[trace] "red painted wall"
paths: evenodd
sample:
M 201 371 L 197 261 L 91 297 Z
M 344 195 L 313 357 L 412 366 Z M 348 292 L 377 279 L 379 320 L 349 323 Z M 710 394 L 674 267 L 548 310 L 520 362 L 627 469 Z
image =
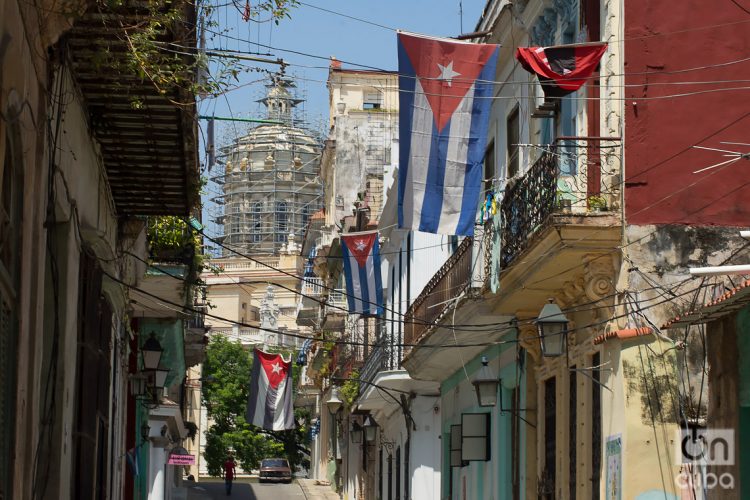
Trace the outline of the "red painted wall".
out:
M 627 221 L 633 224 L 663 224 L 670 223 L 703 225 L 750 226 L 750 160 L 743 160 L 699 174 L 691 172 L 727 159 L 721 153 L 698 150 L 690 147 L 697 145 L 750 153 L 750 146 L 724 146 L 721 141 L 750 143 L 750 60 L 721 67 L 669 74 L 676 71 L 750 58 L 750 16 L 729 0 L 625 0 L 625 96 L 625 205 Z M 725 88 L 745 86 L 745 90 L 722 91 L 677 98 L 634 101 L 634 97 L 655 97 Z M 662 85 L 661 82 L 701 82 L 723 80 L 747 80 L 743 82 L 708 84 Z M 736 0 L 750 10 L 750 0 Z

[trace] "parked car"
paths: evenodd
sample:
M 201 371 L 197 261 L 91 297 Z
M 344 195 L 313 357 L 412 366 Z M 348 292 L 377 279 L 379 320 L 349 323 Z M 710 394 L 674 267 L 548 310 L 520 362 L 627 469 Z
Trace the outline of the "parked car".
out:
M 280 481 L 288 483 L 292 482 L 292 472 L 287 460 L 282 458 L 270 458 L 261 460 L 261 463 L 259 473 L 259 482 L 273 481 L 276 482 Z

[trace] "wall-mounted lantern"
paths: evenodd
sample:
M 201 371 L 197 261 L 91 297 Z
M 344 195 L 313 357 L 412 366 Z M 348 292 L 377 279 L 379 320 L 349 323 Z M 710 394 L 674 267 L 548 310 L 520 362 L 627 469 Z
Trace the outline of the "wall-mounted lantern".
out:
M 559 306 L 555 303 L 554 299 L 549 299 L 548 303 L 544 305 L 536 321 L 541 344 L 542 356 L 555 357 L 562 355 L 566 346 L 568 319 L 562 312 Z
M 377 430 L 377 424 L 371 415 L 367 415 L 363 423 L 364 432 L 365 438 L 367 442 L 374 442 L 376 438 Z
M 484 407 L 492 407 L 496 405 L 498 397 L 498 391 L 499 381 L 493 370 L 488 365 L 488 360 L 486 356 L 481 357 L 482 366 L 472 381 L 476 391 L 479 406 Z
M 356 421 L 354 421 L 350 430 L 350 435 L 352 443 L 358 444 L 362 442 L 363 430 L 361 425 Z
M 146 370 L 155 370 L 158 368 L 160 360 L 162 356 L 163 350 L 159 342 L 156 338 L 155 332 L 151 332 L 149 337 L 141 348 L 144 368 Z

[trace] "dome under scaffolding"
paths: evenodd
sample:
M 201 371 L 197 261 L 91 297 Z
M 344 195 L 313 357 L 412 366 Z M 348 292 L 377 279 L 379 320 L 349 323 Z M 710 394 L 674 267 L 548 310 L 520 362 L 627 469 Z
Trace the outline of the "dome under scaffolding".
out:
M 259 101 L 267 107 L 267 120 L 279 123 L 263 124 L 251 129 L 246 135 L 234 139 L 231 144 L 222 148 L 217 156 L 220 172 L 210 179 L 220 186 L 222 194 L 211 199 L 222 209 L 214 221 L 223 227 L 221 239 L 224 245 L 243 253 L 258 254 L 276 254 L 293 251 L 294 241 L 301 241 L 310 216 L 322 207 L 322 184 L 319 176 L 321 146 L 311 133 L 293 125 L 292 111 L 302 100 L 294 98 L 290 90 L 294 85 L 290 78 L 275 76 L 269 85 L 266 97 Z M 224 257 L 234 256 L 230 251 L 223 250 Z

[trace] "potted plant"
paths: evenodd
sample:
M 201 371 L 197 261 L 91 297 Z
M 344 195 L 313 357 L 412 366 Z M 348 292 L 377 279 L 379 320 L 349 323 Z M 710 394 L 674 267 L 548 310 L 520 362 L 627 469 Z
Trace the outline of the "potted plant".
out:
M 572 209 L 572 200 L 566 197 L 569 193 L 565 191 L 558 189 L 556 193 L 557 207 L 564 213 L 570 213 Z
M 607 210 L 607 203 L 604 197 L 597 195 L 593 195 L 588 197 L 587 201 L 589 209 L 595 211 L 602 212 Z

